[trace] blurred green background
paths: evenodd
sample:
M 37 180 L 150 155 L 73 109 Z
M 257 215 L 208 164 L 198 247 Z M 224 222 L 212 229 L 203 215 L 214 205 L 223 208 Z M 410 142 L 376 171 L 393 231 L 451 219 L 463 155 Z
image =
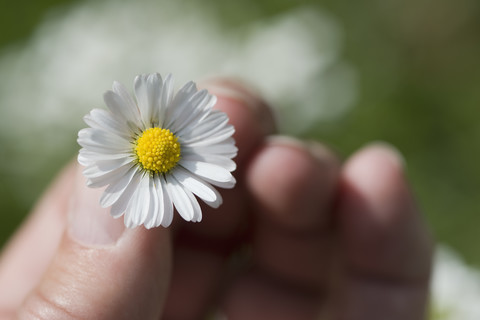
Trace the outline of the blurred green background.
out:
M 341 117 L 334 119 L 319 119 L 315 126 L 302 133 L 302 137 L 319 139 L 329 144 L 344 158 L 371 140 L 385 140 L 397 146 L 406 157 L 408 175 L 436 239 L 458 249 L 468 262 L 480 267 L 480 251 L 478 247 L 480 200 L 480 123 L 480 0 L 368 0 L 364 1 L 334 0 L 303 1 L 295 0 L 236 0 L 217 1 L 202 1 L 216 9 L 224 28 L 232 28 L 278 15 L 305 4 L 319 7 L 333 16 L 343 30 L 342 57 L 356 70 L 358 83 L 358 96 L 351 110 Z M 43 160 L 32 157 L 31 161 L 48 161 L 46 169 L 31 176 L 31 180 L 21 182 L 26 195 L 13 194 L 9 184 L 14 180 L 9 160 L 15 141 L 0 135 L 0 245 L 4 244 L 59 168 L 74 155 L 78 148 L 75 142 L 76 136 L 71 135 L 71 149 Z M 0 6 L 0 55 L 28 42 L 39 23 L 50 18 L 52 10 L 58 14 L 81 2 L 69 0 L 7 1 L 1 0 Z M 12 108 L 1 104 L 0 108 Z

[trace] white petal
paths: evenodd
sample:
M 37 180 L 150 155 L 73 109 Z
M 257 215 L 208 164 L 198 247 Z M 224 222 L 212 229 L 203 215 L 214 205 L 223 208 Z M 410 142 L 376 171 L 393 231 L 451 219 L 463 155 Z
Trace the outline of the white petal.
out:
M 237 155 L 237 151 L 235 151 L 231 153 L 225 153 L 217 154 L 215 155 L 221 156 L 226 158 L 231 159 L 235 158 Z
M 159 73 L 149 74 L 151 75 L 146 74 L 137 76 L 134 82 L 135 93 L 138 103 L 139 109 L 140 107 L 141 118 L 146 127 L 150 127 L 158 124 L 155 118 L 156 114 L 160 106 L 160 97 L 163 85 L 163 81 Z
M 182 137 L 183 141 L 187 142 L 191 142 L 202 139 L 207 136 L 212 134 L 220 130 L 227 125 L 229 120 L 227 115 L 222 112 L 217 110 L 213 110 L 208 116 L 199 123 L 197 125 L 185 127 L 185 128 L 177 134 Z
M 132 123 L 138 127 L 140 127 L 140 116 L 139 112 L 138 107 L 132 108 L 132 107 L 129 101 L 126 101 L 116 93 L 112 91 L 107 91 L 104 95 L 104 101 L 107 106 L 113 114 L 117 114 L 128 124 L 129 122 Z
M 128 140 L 132 136 L 129 129 L 125 122 L 119 121 L 115 115 L 108 111 L 103 109 L 94 109 L 84 117 L 84 121 L 91 127 L 97 129 L 107 131 L 124 138 Z
M 110 171 L 101 171 L 95 166 L 85 168 L 82 172 L 87 179 L 87 186 L 94 188 L 101 187 L 105 186 L 117 181 L 118 177 L 125 175 L 132 166 L 131 164 L 127 164 L 123 166 Z
M 147 80 L 148 89 L 149 93 L 149 98 L 150 114 L 151 120 L 155 122 L 154 125 L 157 126 L 159 125 L 158 112 L 159 114 L 161 103 L 161 96 L 163 88 L 163 81 L 159 73 L 153 73 L 155 74 L 150 74 Z
M 218 195 L 216 200 L 214 201 L 209 201 L 203 200 L 206 204 L 215 209 L 219 208 L 222 204 L 223 203 L 223 199 L 219 192 L 217 191 L 216 191 Z
M 138 186 L 140 181 L 142 177 L 142 173 L 138 170 L 137 170 L 128 186 L 124 189 L 122 194 L 116 202 L 112 205 L 111 210 L 111 215 L 115 218 L 117 218 L 124 214 L 131 199 Z
M 159 175 L 155 175 L 153 181 L 153 187 L 156 193 L 156 197 L 158 200 L 157 206 L 158 206 L 154 224 L 153 227 L 157 227 L 157 226 L 161 225 L 164 216 L 165 210 L 164 196 L 163 193 L 164 192 L 162 184 L 163 184 L 163 180 Z
M 173 92 L 174 80 L 172 75 L 168 74 L 165 79 L 163 85 L 160 96 L 160 103 L 161 101 L 160 107 L 158 111 L 159 126 L 164 127 L 165 123 L 166 110 L 171 103 L 173 98 Z
M 208 154 L 219 154 L 223 155 L 230 154 L 235 154 L 238 150 L 234 143 L 235 143 L 233 138 L 229 138 L 221 143 L 212 145 L 200 146 L 192 146 L 192 147 L 187 144 L 183 146 L 182 145 L 182 149 L 189 153 Z
M 203 178 L 209 179 L 209 181 L 213 181 L 226 183 L 234 181 L 232 174 L 226 169 L 222 167 L 217 165 L 204 162 L 194 161 L 190 161 L 181 159 L 179 163 L 180 165 L 188 170 L 193 173 Z
M 95 165 L 87 167 L 82 171 L 83 175 L 89 179 L 95 178 L 102 177 L 108 174 L 116 174 L 118 175 L 122 173 L 124 173 L 123 174 L 129 170 L 131 166 L 130 164 L 126 164 L 120 167 L 112 169 L 113 170 L 108 171 L 104 171 L 99 169 L 96 164 Z
M 197 200 L 193 194 L 189 190 L 183 189 L 190 200 L 190 201 L 193 207 L 193 212 L 194 210 L 193 216 L 191 220 L 193 222 L 200 222 L 202 219 L 202 213 L 201 208 Z
M 231 180 L 230 180 L 226 182 L 222 182 L 214 180 L 205 177 L 201 178 L 203 179 L 207 182 L 215 186 L 226 189 L 230 189 L 234 187 L 236 183 L 236 180 L 232 175 Z
M 151 202 L 150 199 L 151 195 L 150 186 L 150 180 L 153 178 L 148 175 L 144 175 L 138 187 L 138 191 L 139 193 L 137 205 L 135 210 L 140 214 L 133 215 L 137 218 L 133 220 L 136 225 L 141 225 L 145 223 L 150 211 Z
M 213 96 L 208 94 L 208 93 L 205 89 L 199 91 L 195 93 L 188 99 L 181 102 L 181 104 L 175 106 L 176 109 L 172 116 L 173 118 L 170 124 L 170 128 L 175 132 L 181 135 L 182 130 L 187 127 L 195 126 L 205 118 L 214 104 L 217 99 Z
M 86 166 L 91 166 L 97 162 L 98 161 L 113 160 L 123 158 L 131 157 L 133 155 L 130 153 L 116 153 L 104 154 L 90 151 L 86 149 L 82 148 L 79 152 L 78 157 L 78 161 L 81 165 Z
M 102 149 L 113 151 L 116 153 L 119 152 L 127 152 L 132 149 L 131 143 L 125 139 L 121 137 L 108 132 L 91 128 L 86 128 L 79 131 L 77 140 L 80 145 L 85 148 L 93 150 L 97 149 L 101 150 Z
M 95 162 L 95 160 L 90 159 L 83 154 L 79 153 L 77 157 L 77 160 L 79 164 L 86 167 L 89 166 L 93 166 L 93 165 Z M 81 150 L 83 150 L 82 148 Z
M 149 208 L 150 204 L 149 182 L 150 176 L 144 175 L 140 180 L 140 182 L 131 198 L 129 203 L 127 206 L 125 214 L 125 225 L 129 228 L 143 224 L 148 213 Z
M 133 221 L 133 216 L 131 215 L 129 210 L 131 201 L 135 201 L 133 200 L 136 199 L 136 193 L 134 193 L 130 201 L 124 214 L 124 223 L 127 228 L 132 228 L 136 226 Z
M 190 191 L 208 204 L 213 207 L 218 207 L 222 202 L 222 198 L 220 194 L 208 183 L 203 180 L 192 174 L 188 171 L 178 166 L 172 173 L 175 177 L 184 187 L 186 189 Z
M 132 180 L 137 173 L 138 169 L 137 167 L 133 167 L 124 175 L 119 177 L 116 181 L 108 186 L 105 190 L 100 199 L 100 203 L 103 208 L 109 207 L 118 201 L 132 181 Z
M 129 158 L 120 158 L 122 159 L 109 160 L 101 161 L 101 162 L 96 162 L 95 165 L 86 167 L 82 172 L 88 178 L 93 178 L 105 175 L 105 174 L 121 169 L 122 167 L 125 168 L 125 173 L 132 165 L 128 159 Z M 99 163 L 101 164 L 101 167 L 98 166 Z
M 222 142 L 228 139 L 232 136 L 235 131 L 233 127 L 234 126 L 228 126 L 219 131 L 214 133 L 210 135 L 207 135 L 200 139 L 196 139 L 191 142 L 187 143 L 191 147 L 197 147 L 201 146 L 214 145 Z
M 164 215 L 160 224 L 164 227 L 169 227 L 173 219 L 173 215 L 174 211 L 173 206 L 173 202 L 168 186 L 167 188 L 167 183 L 164 177 L 162 176 L 159 180 L 161 181 L 160 185 L 162 189 L 163 199 L 162 204 L 163 202 L 164 210 Z
M 192 95 L 193 95 L 198 91 L 194 82 L 190 81 L 181 88 L 175 96 L 172 101 L 168 106 L 166 110 L 164 126 L 167 128 L 172 128 L 172 124 L 176 121 L 178 117 L 186 117 L 187 115 L 184 109 Z
M 149 183 L 149 187 L 150 201 L 149 210 L 144 222 L 143 222 L 146 228 L 150 229 L 157 226 L 156 224 L 156 220 L 159 210 L 159 199 L 155 185 L 154 178 L 150 176 Z
M 235 170 L 236 168 L 236 164 L 232 159 L 231 161 L 231 157 L 227 157 L 222 155 L 208 154 L 204 154 L 190 153 L 182 152 L 182 159 L 186 161 L 197 161 L 209 163 L 218 165 L 226 169 L 231 172 Z
M 123 157 L 125 158 L 121 158 L 110 160 L 100 160 L 96 162 L 96 166 L 100 171 L 107 172 L 114 170 L 123 166 L 129 164 L 133 166 L 133 159 L 130 157 Z
M 147 84 L 147 80 L 148 74 L 142 74 L 135 77 L 134 82 L 134 88 L 135 96 L 137 100 L 138 107 L 140 111 L 141 118 L 144 124 L 149 123 L 150 110 L 148 93 Z
M 127 90 L 124 85 L 116 81 L 114 81 L 112 89 L 123 101 L 126 106 L 131 110 L 132 110 L 134 114 L 138 114 L 139 110 L 137 105 Z
M 83 148 L 78 152 L 87 159 L 92 160 L 102 160 L 117 159 L 125 157 L 129 157 L 133 154 L 131 151 L 127 153 L 121 154 L 123 153 L 113 153 L 109 152 L 101 153 L 93 152 L 87 149 Z
M 123 154 L 130 153 L 131 151 L 129 147 L 129 149 L 125 148 L 111 147 L 99 145 L 91 144 L 84 144 L 79 142 L 80 145 L 87 150 L 91 152 L 93 152 L 101 154 Z
M 187 221 L 191 221 L 194 217 L 195 211 L 194 213 L 194 208 L 192 203 L 181 184 L 171 175 L 166 175 L 167 187 L 171 198 L 176 209 L 182 218 Z

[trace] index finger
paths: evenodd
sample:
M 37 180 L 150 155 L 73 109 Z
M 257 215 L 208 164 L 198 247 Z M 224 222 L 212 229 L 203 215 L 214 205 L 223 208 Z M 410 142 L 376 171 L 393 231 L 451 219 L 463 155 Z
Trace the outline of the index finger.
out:
M 248 223 L 249 200 L 244 183 L 244 169 L 257 149 L 261 144 L 266 136 L 274 131 L 273 117 L 270 110 L 264 102 L 248 89 L 236 81 L 224 79 L 216 79 L 203 84 L 206 88 L 218 98 L 216 107 L 229 115 L 231 124 L 236 128 L 234 136 L 239 152 L 235 160 L 237 164 L 237 169 L 234 173 L 238 183 L 233 190 L 220 190 L 225 202 L 219 209 L 213 209 L 203 206 L 203 220 L 200 224 L 185 223 L 177 219 L 174 223 L 175 233 L 174 244 L 174 263 L 172 283 L 169 297 L 166 302 L 165 319 L 174 318 L 198 319 L 208 311 L 221 287 L 221 280 L 227 265 L 227 259 L 237 245 Z M 185 301 L 189 307 L 185 309 Z M 194 265 L 195 271 L 191 272 Z

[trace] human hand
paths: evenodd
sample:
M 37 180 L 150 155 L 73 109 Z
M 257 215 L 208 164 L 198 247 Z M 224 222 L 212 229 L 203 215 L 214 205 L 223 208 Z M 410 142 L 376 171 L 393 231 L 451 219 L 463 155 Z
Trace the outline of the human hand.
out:
M 390 147 L 378 144 L 365 147 L 341 165 L 327 148 L 317 143 L 303 143 L 289 138 L 270 136 L 275 132 L 272 117 L 265 105 L 258 98 L 238 84 L 225 80 L 210 81 L 207 87 L 218 96 L 217 107 L 227 113 L 236 129 L 235 136 L 239 150 L 236 175 L 238 183 L 234 190 L 223 190 L 224 204 L 217 210 L 204 207 L 203 221 L 198 224 L 182 222 L 177 215 L 171 228 L 125 229 L 121 220 L 114 220 L 98 204 L 100 190 L 86 188 L 79 165 L 70 164 L 60 175 L 3 251 L 0 261 L 0 317 L 26 319 L 203 319 L 214 313 L 221 319 L 273 319 L 412 320 L 424 318 L 431 258 L 431 242 L 403 175 L 402 160 Z

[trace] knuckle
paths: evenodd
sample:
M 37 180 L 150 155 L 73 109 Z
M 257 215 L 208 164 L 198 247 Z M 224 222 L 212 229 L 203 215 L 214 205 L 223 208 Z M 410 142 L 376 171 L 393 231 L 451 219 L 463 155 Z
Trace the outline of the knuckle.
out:
M 25 301 L 23 305 L 18 312 L 17 319 L 22 320 L 71 320 L 79 320 L 84 318 L 77 316 L 70 311 L 68 307 L 68 303 L 64 300 L 55 296 L 51 297 L 47 295 L 40 289 L 31 294 Z

